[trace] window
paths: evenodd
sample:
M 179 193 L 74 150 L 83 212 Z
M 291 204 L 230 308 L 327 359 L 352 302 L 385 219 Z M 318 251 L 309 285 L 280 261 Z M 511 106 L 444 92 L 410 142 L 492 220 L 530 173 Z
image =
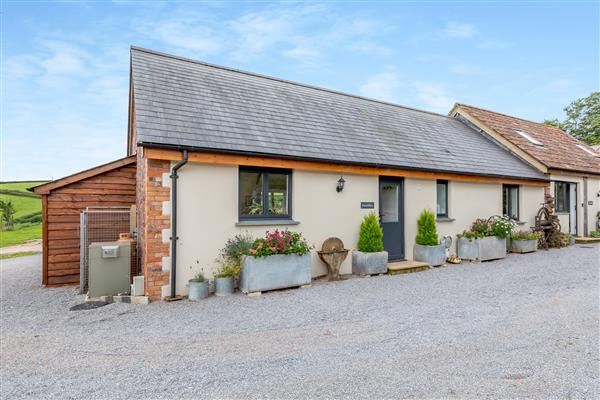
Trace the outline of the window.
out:
M 436 213 L 438 218 L 440 217 L 447 218 L 448 216 L 448 181 L 442 180 L 437 180 L 437 209 Z
M 287 170 L 270 169 L 250 168 L 240 167 L 239 178 L 239 214 L 240 220 L 267 218 L 281 219 L 282 218 L 291 218 L 291 171 Z
M 534 138 L 529 134 L 521 130 L 517 129 L 513 129 L 513 131 L 520 135 L 520 136 L 524 138 L 533 144 L 537 146 L 543 147 L 544 146 L 541 142 Z
M 595 157 L 600 157 L 600 155 L 596 153 L 595 153 L 591 150 L 579 144 L 576 144 L 577 147 L 583 150 L 587 153 Z
M 518 221 L 519 219 L 519 186 L 511 185 L 503 185 L 503 215 L 507 216 L 513 220 Z
M 556 212 L 565 212 L 563 213 L 569 212 L 570 208 L 570 184 L 566 182 L 555 182 L 555 208 Z

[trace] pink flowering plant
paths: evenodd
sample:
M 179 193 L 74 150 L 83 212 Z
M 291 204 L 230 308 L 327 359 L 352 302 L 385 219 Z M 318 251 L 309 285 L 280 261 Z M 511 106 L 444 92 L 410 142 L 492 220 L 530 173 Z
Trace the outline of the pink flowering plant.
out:
M 248 252 L 249 256 L 262 257 L 273 255 L 282 254 L 290 255 L 289 254 L 303 255 L 308 253 L 312 247 L 308 243 L 306 239 L 298 232 L 294 232 L 287 230 L 283 230 L 267 231 L 264 238 L 260 238 L 255 240 Z

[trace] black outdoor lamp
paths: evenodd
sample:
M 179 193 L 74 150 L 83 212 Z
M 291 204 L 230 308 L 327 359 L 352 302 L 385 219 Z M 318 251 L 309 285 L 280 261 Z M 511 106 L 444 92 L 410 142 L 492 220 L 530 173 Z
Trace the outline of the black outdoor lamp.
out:
M 344 187 L 345 180 L 344 180 L 342 175 L 338 181 L 337 181 L 338 183 L 336 189 L 336 190 L 338 193 L 343 191 Z

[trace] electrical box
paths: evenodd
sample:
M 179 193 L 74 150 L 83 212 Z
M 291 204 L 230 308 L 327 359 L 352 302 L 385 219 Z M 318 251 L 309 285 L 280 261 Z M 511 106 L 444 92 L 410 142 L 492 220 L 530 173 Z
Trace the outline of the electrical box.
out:
M 89 245 L 89 296 L 93 298 L 104 296 L 111 296 L 121 294 L 126 294 L 130 292 L 130 279 L 131 262 L 130 255 L 131 253 L 130 242 L 117 242 L 93 243 Z

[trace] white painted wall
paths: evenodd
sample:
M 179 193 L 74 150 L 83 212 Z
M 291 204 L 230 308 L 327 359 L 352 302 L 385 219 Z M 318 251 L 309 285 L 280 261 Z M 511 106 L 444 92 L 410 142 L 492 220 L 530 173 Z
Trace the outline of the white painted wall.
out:
M 206 276 L 212 278 L 218 267 L 215 259 L 227 239 L 238 233 L 248 232 L 255 237 L 262 237 L 266 230 L 283 229 L 287 227 L 291 230 L 302 232 L 311 244 L 315 245 L 317 251 L 324 240 L 331 236 L 340 237 L 347 248 L 356 248 L 359 226 L 364 215 L 370 211 L 377 212 L 378 190 L 378 176 L 343 175 L 346 182 L 344 191 L 339 193 L 335 190 L 340 174 L 298 171 L 294 171 L 292 179 L 293 183 L 292 206 L 293 218 L 300 224 L 287 226 L 235 226 L 238 221 L 238 166 L 219 166 L 190 163 L 181 169 L 178 185 L 179 202 L 178 207 L 178 260 L 177 293 L 187 293 L 186 285 L 196 269 L 203 268 Z M 326 268 L 313 251 L 313 276 L 326 274 Z M 376 206 L 375 210 L 360 209 L 361 201 L 374 202 Z M 350 255 L 341 267 L 341 273 L 351 273 Z
M 308 241 L 319 249 L 323 241 L 330 236 L 336 236 L 342 239 L 348 249 L 355 249 L 358 239 L 359 225 L 364 215 L 371 211 L 378 212 L 378 176 L 354 175 L 343 175 L 346 182 L 344 191 L 340 194 L 335 190 L 340 174 L 300 171 L 293 171 L 293 191 L 292 206 L 293 218 L 300 224 L 287 226 L 235 226 L 238 222 L 238 167 L 190 163 L 181 169 L 178 184 L 178 237 L 177 294 L 187 294 L 187 282 L 199 268 L 203 268 L 205 275 L 211 279 L 217 268 L 216 257 L 227 239 L 238 233 L 248 232 L 255 237 L 262 237 L 266 230 L 286 229 L 303 232 Z M 437 223 L 440 236 L 451 234 L 456 242 L 456 234 L 468 228 L 476 218 L 500 214 L 502 210 L 502 185 L 450 181 L 449 187 L 449 214 L 455 221 Z M 411 259 L 418 215 L 425 208 L 436 209 L 436 185 L 435 180 L 405 179 L 405 254 L 407 259 Z M 543 187 L 521 187 L 521 215 L 531 221 L 543 199 Z M 325 274 L 325 267 L 313 251 L 312 274 L 316 276 Z M 342 273 L 350 273 L 352 269 L 349 256 L 340 269 Z M 375 210 L 360 209 L 360 202 L 374 202 Z M 163 268 L 168 271 L 170 259 L 163 258 Z M 167 242 L 171 232 L 165 231 L 162 239 Z M 166 201 L 163 207 L 167 212 L 170 206 Z M 163 287 L 164 294 L 168 294 L 168 287 Z
M 551 176 L 551 194 L 554 195 L 554 181 L 561 181 L 575 183 L 577 184 L 577 218 L 578 236 L 584 236 L 584 219 L 585 215 L 584 210 L 584 181 L 583 176 L 562 174 L 557 174 L 553 173 Z M 592 231 L 596 229 L 596 215 L 600 209 L 600 199 L 597 194 L 600 193 L 600 177 L 587 177 L 588 186 L 587 195 L 587 200 L 593 204 L 587 205 L 588 211 L 588 230 Z M 565 213 L 559 213 L 559 219 L 564 232 L 568 232 L 569 220 L 569 215 Z

